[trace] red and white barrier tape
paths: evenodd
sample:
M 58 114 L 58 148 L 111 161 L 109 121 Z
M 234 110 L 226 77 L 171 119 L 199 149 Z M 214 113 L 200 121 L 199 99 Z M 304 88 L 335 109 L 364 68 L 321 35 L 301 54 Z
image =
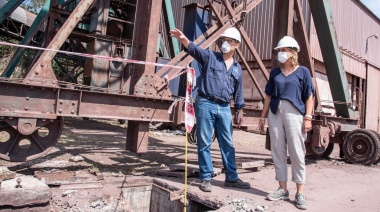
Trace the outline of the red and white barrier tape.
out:
M 123 62 L 136 64 L 151 65 L 157 66 L 164 67 L 164 66 L 177 69 L 186 69 L 186 67 L 170 65 L 152 62 L 134 60 L 121 58 L 112 57 L 108 56 L 96 55 L 84 53 L 72 52 L 60 50 L 53 49 L 49 49 L 40 47 L 31 46 L 27 45 L 17 44 L 6 42 L 4 42 L 0 41 L 0 45 L 12 46 L 15 47 L 31 49 L 46 51 L 49 51 L 71 55 L 79 56 L 88 58 L 101 59 L 112 61 Z

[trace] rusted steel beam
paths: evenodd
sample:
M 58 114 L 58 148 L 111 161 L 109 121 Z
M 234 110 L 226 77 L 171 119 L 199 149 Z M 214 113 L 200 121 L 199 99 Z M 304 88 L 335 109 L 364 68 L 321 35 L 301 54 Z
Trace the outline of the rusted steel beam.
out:
M 302 6 L 300 0 L 295 0 L 295 2 L 294 9 L 297 21 L 293 24 L 293 28 L 294 36 L 298 42 L 301 48 L 301 50 L 299 53 L 299 62 L 310 70 L 312 78 L 313 78 L 313 82 L 315 89 L 315 99 L 314 106 L 315 110 L 320 111 L 321 111 L 322 108 L 317 84 L 316 80 L 316 76 L 313 59 L 312 59 L 310 47 L 310 43 L 308 37 L 308 33 L 305 24 L 305 20 L 302 11 Z M 295 15 L 293 14 L 292 14 L 292 18 Z M 293 23 L 293 18 L 292 20 Z
M 158 41 L 157 36 L 159 34 L 159 30 L 162 7 L 162 0 L 148 0 L 150 1 L 139 2 L 137 7 L 136 14 L 135 27 L 133 40 L 134 42 L 134 51 L 131 59 L 153 62 L 156 62 L 157 53 L 156 49 Z M 125 83 L 130 86 L 129 90 L 129 94 L 142 95 L 151 97 L 155 96 L 153 85 L 157 80 L 155 73 L 155 67 L 148 65 L 139 65 L 134 68 L 130 81 L 130 82 Z M 128 121 L 127 136 L 127 149 L 136 153 L 147 153 L 148 140 L 149 122 L 133 121 L 129 119 Z M 164 94 L 171 98 L 171 93 L 169 89 L 167 89 L 159 94 L 161 98 Z M 170 107 L 166 107 L 167 110 Z
M 196 45 L 205 40 L 207 40 L 199 46 L 202 48 L 207 48 L 215 41 L 219 38 L 220 34 L 224 32 L 224 30 L 233 25 L 232 21 L 226 21 L 229 20 L 229 15 L 227 15 L 222 18 L 222 22 L 228 22 L 221 28 L 217 25 L 212 26 L 201 36 L 197 38 L 194 42 Z M 181 51 L 182 52 L 172 59 L 167 65 L 172 65 L 176 64 L 179 60 L 183 61 L 176 65 L 183 66 L 191 62 L 194 59 L 185 53 L 187 52 Z M 167 72 L 170 68 L 164 66 L 161 70 L 155 74 L 160 78 L 156 84 L 154 84 L 154 88 L 159 91 L 163 89 L 167 85 L 166 81 L 162 75 Z M 242 3 L 234 9 L 234 23 L 240 20 L 241 15 L 243 11 L 243 7 L 244 3 Z M 245 12 L 249 12 L 261 2 L 261 0 L 253 0 L 247 3 Z M 169 79 L 174 76 L 178 74 L 181 70 L 172 70 L 168 75 Z M 208 39 L 207 36 L 211 36 Z
M 150 1 L 139 2 L 137 9 L 137 16 L 135 22 L 136 30 L 135 28 L 134 41 L 135 48 L 134 50 L 133 59 L 152 62 L 156 62 L 157 53 L 157 49 L 156 49 L 158 41 L 157 36 L 159 33 L 160 22 L 162 7 L 162 0 L 148 0 Z M 142 95 L 146 95 L 147 89 L 153 88 L 151 84 L 157 80 L 153 77 L 143 77 L 143 75 L 155 76 L 155 67 L 150 65 L 136 65 L 131 80 L 131 87 L 130 94 Z
M 249 66 L 248 62 L 246 60 L 243 55 L 243 54 L 240 49 L 237 49 L 237 52 L 244 65 L 245 66 L 250 77 L 254 83 L 262 98 L 265 98 L 265 94 L 261 88 L 256 78 L 253 73 L 253 72 Z
M 288 0 L 289 4 L 288 2 L 288 9 L 287 26 L 287 34 L 288 36 L 292 36 L 293 38 L 294 31 L 293 33 L 293 28 L 294 12 L 294 0 Z
M 247 62 L 240 49 L 237 49 L 237 52 L 240 58 L 245 66 L 250 77 L 254 83 L 262 98 L 266 97 L 265 96 L 265 94 L 262 90 L 257 80 Z M 218 13 L 218 11 L 212 3 L 212 1 L 210 0 L 208 0 L 209 3 L 220 24 L 225 24 L 222 22 L 222 18 Z M 262 62 L 260 58 L 261 64 Z
M 57 80 L 51 66 L 51 62 L 57 52 L 51 51 L 46 51 L 42 53 L 42 54 L 33 66 L 25 78 L 23 83 L 27 84 L 31 84 L 46 83 L 52 86 L 57 86 Z M 95 0 L 81 0 L 69 17 L 63 25 L 58 31 L 47 47 L 49 49 L 58 50 L 66 40 L 75 27 L 93 2 Z
M 112 94 L 104 92 L 93 92 L 70 88 L 57 88 L 37 86 L 30 86 L 21 84 L 0 82 L 0 97 L 0 117 L 18 117 L 31 118 L 54 119 L 58 116 L 75 117 L 106 118 L 124 119 L 140 121 L 173 122 L 174 118 L 174 114 L 170 116 L 167 111 L 173 101 L 171 100 L 162 100 L 158 98 L 147 98 L 140 96 L 130 95 Z
M 148 140 L 149 126 L 149 122 L 135 121 L 128 121 L 128 126 L 126 142 L 126 149 L 128 150 L 139 154 L 146 153 L 148 149 Z
M 266 80 L 269 80 L 269 74 L 266 68 L 256 50 L 244 28 L 241 25 L 236 28 L 240 31 L 242 37 L 251 53 L 254 57 L 259 66 L 262 73 Z M 234 12 L 233 9 L 229 3 L 228 0 L 224 0 L 222 1 L 226 8 L 228 13 L 232 17 L 234 16 Z M 261 2 L 261 0 L 260 1 L 256 1 L 257 3 Z

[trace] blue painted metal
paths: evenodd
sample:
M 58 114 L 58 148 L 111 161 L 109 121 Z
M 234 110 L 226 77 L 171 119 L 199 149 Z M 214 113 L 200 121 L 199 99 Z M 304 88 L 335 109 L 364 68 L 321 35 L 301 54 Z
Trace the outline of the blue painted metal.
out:
M 10 16 L 13 12 L 24 0 L 9 0 L 0 10 L 0 23 L 1 23 Z
M 185 7 L 184 26 L 183 33 L 187 36 L 189 40 L 193 41 L 203 34 L 208 29 L 211 12 L 198 4 L 194 3 L 186 6 Z M 186 75 L 182 75 L 180 79 L 180 85 L 183 86 L 179 88 L 179 96 L 185 96 Z M 195 69 L 197 79 L 200 75 L 201 65 L 194 59 L 189 65 Z M 196 86 L 193 92 L 194 99 L 197 95 L 197 88 Z M 201 41 L 198 45 L 200 45 L 205 41 Z
M 169 30 L 176 28 L 175 25 L 175 21 L 172 7 L 171 0 L 164 0 L 164 7 L 163 7 L 165 11 L 164 15 L 169 27 Z M 173 57 L 179 54 L 180 50 L 178 42 L 178 40 L 174 38 L 171 38 L 170 41 L 170 45 L 173 51 L 174 56 Z
M 46 21 L 48 12 L 49 12 L 50 6 L 50 1 L 48 0 L 43 7 L 37 16 L 32 25 L 24 37 L 24 38 L 21 43 L 23 45 L 27 45 L 31 41 L 34 36 L 38 31 L 42 24 Z M 4 72 L 2 73 L 1 77 L 10 77 L 18 64 L 20 61 L 26 49 L 18 48 L 12 58 Z
M 353 110 L 352 106 L 348 103 L 352 102 L 350 95 L 346 74 L 343 64 L 342 57 L 339 47 L 333 20 L 330 0 L 309 0 L 309 2 L 315 25 L 326 69 L 328 79 L 336 111 L 337 117 L 349 118 L 353 119 L 358 118 L 358 112 Z

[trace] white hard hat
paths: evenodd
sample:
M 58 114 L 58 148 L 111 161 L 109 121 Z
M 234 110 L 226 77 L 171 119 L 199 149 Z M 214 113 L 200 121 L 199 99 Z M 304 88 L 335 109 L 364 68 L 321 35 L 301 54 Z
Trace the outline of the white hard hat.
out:
M 226 29 L 223 33 L 222 35 L 221 33 L 221 37 L 226 37 L 234 39 L 240 42 L 241 42 L 241 37 L 240 32 L 234 27 L 233 27 Z
M 296 48 L 298 53 L 300 50 L 300 48 L 296 40 L 293 38 L 289 36 L 284 36 L 278 43 L 277 47 L 273 48 L 276 50 L 280 48 L 285 48 L 287 47 Z

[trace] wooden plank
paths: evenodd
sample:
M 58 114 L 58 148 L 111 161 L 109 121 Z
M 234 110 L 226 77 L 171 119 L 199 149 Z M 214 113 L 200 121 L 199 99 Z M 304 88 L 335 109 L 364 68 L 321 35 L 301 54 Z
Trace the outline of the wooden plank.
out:
M 188 169 L 188 173 L 194 174 L 196 178 L 198 175 L 199 177 L 199 166 L 194 164 L 187 164 Z M 171 164 L 170 166 L 170 170 L 177 171 L 185 171 L 185 165 L 184 163 L 181 163 L 177 164 Z M 213 175 L 214 176 L 218 175 L 222 173 L 222 170 L 219 168 L 213 167 L 214 172 Z
M 61 190 L 65 190 L 82 189 L 88 189 L 103 188 L 103 187 L 102 183 L 98 182 L 81 182 L 77 183 L 69 183 L 61 184 L 60 187 Z
M 170 170 L 175 171 L 185 171 L 185 165 L 184 163 L 181 163 L 177 164 L 171 164 L 170 166 Z M 194 164 L 187 164 L 187 167 L 188 173 L 199 173 L 199 166 Z
M 237 168 L 244 169 L 250 169 L 257 168 L 261 167 L 265 165 L 265 160 L 261 160 L 247 159 L 238 159 L 237 158 L 236 163 Z M 221 160 L 217 160 L 219 161 L 213 161 L 213 165 L 219 167 L 223 167 L 223 164 Z
M 175 177 L 179 178 L 184 179 L 185 175 L 185 172 L 179 171 L 175 171 L 164 169 L 166 170 L 159 170 L 155 171 L 157 175 L 169 177 Z M 193 176 L 194 176 L 194 173 L 192 173 L 188 172 L 187 175 L 188 177 Z

